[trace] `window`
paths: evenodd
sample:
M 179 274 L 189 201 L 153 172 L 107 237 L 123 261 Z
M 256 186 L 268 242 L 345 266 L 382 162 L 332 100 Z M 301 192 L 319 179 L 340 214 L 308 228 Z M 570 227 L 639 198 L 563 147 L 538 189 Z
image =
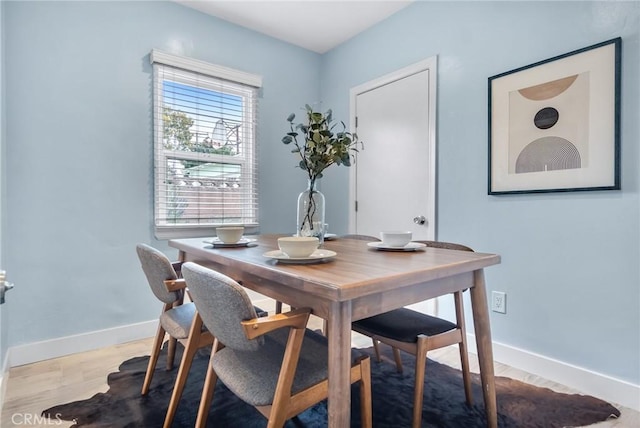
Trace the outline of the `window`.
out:
M 258 228 L 256 143 L 257 95 L 261 82 L 261 77 L 204 62 L 152 50 L 151 56 L 154 72 L 154 175 L 155 179 L 154 210 L 156 237 L 160 239 L 175 237 L 202 236 L 204 227 L 212 232 L 213 227 L 230 224 Z

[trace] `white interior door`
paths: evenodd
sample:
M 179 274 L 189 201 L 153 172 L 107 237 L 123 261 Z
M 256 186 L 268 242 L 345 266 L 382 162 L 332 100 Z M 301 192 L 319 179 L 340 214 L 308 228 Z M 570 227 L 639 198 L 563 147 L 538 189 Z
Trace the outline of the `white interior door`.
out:
M 351 90 L 351 129 L 355 129 L 365 147 L 357 154 L 355 166 L 351 168 L 351 185 L 350 190 L 351 206 L 349 232 L 378 237 L 381 230 L 410 230 L 414 240 L 436 240 L 436 118 L 437 57 L 426 60 L 357 87 Z M 409 306 L 415 310 L 434 315 L 438 315 L 438 302 L 436 298 Z
M 435 239 L 435 115 L 436 59 L 432 58 L 360 86 L 351 90 L 353 126 L 364 146 L 357 155 L 351 178 L 352 186 L 353 211 L 350 217 L 350 232 L 376 236 L 383 230 L 412 230 L 414 240 Z

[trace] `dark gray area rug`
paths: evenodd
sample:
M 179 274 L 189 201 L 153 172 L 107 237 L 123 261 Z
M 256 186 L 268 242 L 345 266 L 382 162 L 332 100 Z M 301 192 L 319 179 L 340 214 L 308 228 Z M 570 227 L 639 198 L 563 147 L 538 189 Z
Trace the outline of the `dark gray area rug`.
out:
M 75 422 L 73 427 L 140 427 L 149 428 L 162 426 L 177 370 L 169 371 L 164 370 L 166 350 L 162 351 L 149 394 L 141 397 L 140 392 L 149 356 L 132 358 L 122 363 L 118 371 L 108 375 L 109 390 L 105 393 L 99 393 L 88 399 L 60 405 L 44 410 L 42 414 Z M 505 377 L 496 377 L 499 427 L 538 427 L 543 428 L 583 426 L 619 416 L 619 411 L 610 404 L 590 396 L 557 393 L 549 389 L 537 387 Z M 469 428 L 486 426 L 479 375 L 473 375 L 473 387 L 474 405 L 468 406 L 465 402 L 461 371 L 428 359 L 426 373 L 423 413 L 423 427 L 452 427 Z M 378 363 L 372 358 L 373 427 L 410 427 L 412 418 L 414 357 L 403 353 L 404 373 L 397 373 L 388 352 L 382 362 Z M 255 409 L 236 398 L 225 386 L 218 382 L 209 415 L 208 427 L 266 427 L 266 419 Z M 195 358 L 173 427 L 192 427 L 195 421 L 208 359 L 208 351 L 201 350 Z M 325 427 L 327 423 L 327 407 L 325 401 L 309 409 L 286 424 L 286 428 L 303 427 Z M 354 386 L 352 392 L 352 427 L 360 427 L 358 386 Z M 362 351 L 373 356 L 372 348 Z

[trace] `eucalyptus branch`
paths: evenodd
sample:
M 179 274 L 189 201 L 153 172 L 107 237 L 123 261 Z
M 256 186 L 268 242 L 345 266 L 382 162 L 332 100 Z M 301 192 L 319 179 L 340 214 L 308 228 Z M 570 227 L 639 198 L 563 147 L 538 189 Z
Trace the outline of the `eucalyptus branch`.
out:
M 341 122 L 341 130 L 334 131 L 337 125 L 332 122 L 332 110 L 323 113 L 315 112 L 310 106 L 306 104 L 306 123 L 294 123 L 295 114 L 290 114 L 287 119 L 289 123 L 290 130 L 281 140 L 286 145 L 293 144 L 294 148 L 290 152 L 297 154 L 300 159 L 297 166 L 307 173 L 309 180 L 309 191 L 308 200 L 305 201 L 306 209 L 302 222 L 297 233 L 302 233 L 306 226 L 310 231 L 314 231 L 314 219 L 317 209 L 317 204 L 313 193 L 319 193 L 315 188 L 316 180 L 322 178 L 324 170 L 334 164 L 340 165 L 351 166 L 351 158 L 358 150 L 358 145 L 362 146 L 355 133 L 346 132 L 345 122 Z
M 306 171 L 310 179 L 321 178 L 324 170 L 333 164 L 351 166 L 351 156 L 358 151 L 358 146 L 363 144 L 357 140 L 357 134 L 346 131 L 345 123 L 340 121 L 342 129 L 336 132 L 333 131 L 337 125 L 333 123 L 331 109 L 324 113 L 315 112 L 310 106 L 306 104 L 306 123 L 294 123 L 295 114 L 290 114 L 287 119 L 290 125 L 290 131 L 283 137 L 282 142 L 287 145 L 293 143 L 295 147 L 291 153 L 297 153 L 300 158 L 298 167 Z M 305 141 L 301 144 L 298 137 Z

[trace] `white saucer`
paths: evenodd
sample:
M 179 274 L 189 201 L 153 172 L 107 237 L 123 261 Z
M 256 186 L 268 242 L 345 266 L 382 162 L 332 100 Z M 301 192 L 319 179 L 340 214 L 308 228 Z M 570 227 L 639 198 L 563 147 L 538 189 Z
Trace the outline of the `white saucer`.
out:
M 316 249 L 310 256 L 301 258 L 291 258 L 284 253 L 280 250 L 275 250 L 264 253 L 263 256 L 270 258 L 275 259 L 280 262 L 287 263 L 295 264 L 316 263 L 325 261 L 330 259 L 336 256 L 338 254 L 335 252 L 330 250 L 320 249 Z
M 410 242 L 404 246 L 390 246 L 386 245 L 382 242 L 370 242 L 366 244 L 372 248 L 379 250 L 388 251 L 414 251 L 418 249 L 426 247 L 425 243 Z
M 337 235 L 332 233 L 326 233 L 324 236 L 324 240 L 332 240 L 337 238 Z
M 238 242 L 234 243 L 225 243 L 221 241 L 217 236 L 213 238 L 204 240 L 203 242 L 211 245 L 216 248 L 225 248 L 242 247 L 246 247 L 251 243 L 256 241 L 256 239 L 242 237 Z

